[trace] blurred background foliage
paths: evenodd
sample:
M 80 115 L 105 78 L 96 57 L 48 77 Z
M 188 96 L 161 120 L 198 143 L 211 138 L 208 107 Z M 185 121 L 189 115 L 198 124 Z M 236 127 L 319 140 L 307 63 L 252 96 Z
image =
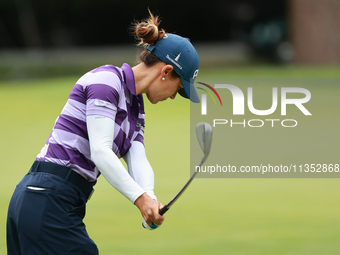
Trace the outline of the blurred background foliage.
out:
M 200 54 L 201 67 L 213 67 L 225 65 L 283 64 L 314 65 L 338 65 L 340 61 L 340 0 L 220 0 L 200 1 L 188 0 L 165 2 L 153 0 L 147 2 L 126 0 L 82 0 L 52 0 L 48 1 L 34 0 L 0 0 L 0 79 L 14 79 L 74 73 L 78 75 L 95 66 L 108 63 L 118 65 L 124 62 L 132 64 L 136 61 L 136 42 L 129 31 L 132 21 L 147 18 L 149 9 L 156 15 L 160 16 L 162 21 L 160 27 L 167 31 L 190 38 Z
M 146 5 L 144 1 L 118 0 L 99 0 L 95 1 L 87 0 L 82 1 L 74 0 L 52 0 L 48 1 L 34 0 L 1 0 L 0 5 L 1 28 L 0 33 L 1 39 L 0 48 L 45 47 L 96 46 L 131 43 L 131 39 L 127 32 L 128 27 L 134 19 L 139 20 L 147 17 L 147 7 L 157 15 L 163 17 L 162 25 L 168 32 L 174 32 L 190 38 L 194 41 L 239 40 L 249 40 L 250 30 L 259 23 L 279 19 L 284 21 L 286 16 L 286 1 L 282 0 L 272 1 L 266 0 L 248 1 L 226 0 L 228 1 L 215 0 L 204 2 L 190 0 L 186 1 L 174 0 L 167 4 L 161 1 L 151 0 Z

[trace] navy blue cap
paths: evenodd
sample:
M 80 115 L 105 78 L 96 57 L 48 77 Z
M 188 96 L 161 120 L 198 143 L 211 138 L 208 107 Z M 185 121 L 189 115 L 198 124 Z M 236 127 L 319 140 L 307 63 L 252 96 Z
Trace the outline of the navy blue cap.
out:
M 154 45 L 147 46 L 148 51 L 149 50 L 165 63 L 173 66 L 175 71 L 181 78 L 182 84 L 185 89 L 180 89 L 178 93 L 185 98 L 189 98 L 192 102 L 199 103 L 200 99 L 194 86 L 194 81 L 198 73 L 199 65 L 199 58 L 197 52 L 191 43 L 189 39 L 171 33 L 167 33 L 163 38 Z

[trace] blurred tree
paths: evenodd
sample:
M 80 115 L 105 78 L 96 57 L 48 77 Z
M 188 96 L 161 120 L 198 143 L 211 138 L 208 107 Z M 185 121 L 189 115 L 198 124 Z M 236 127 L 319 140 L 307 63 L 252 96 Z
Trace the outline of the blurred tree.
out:
M 207 2 L 199 2 L 195 0 L 174 0 L 167 4 L 158 0 L 151 0 L 147 2 L 131 0 L 50 0 L 46 1 L 36 0 L 0 0 L 0 48 L 10 48 L 43 47 L 47 48 L 58 47 L 103 46 L 119 44 L 133 43 L 133 39 L 128 32 L 130 24 L 134 19 L 139 20 L 148 17 L 148 7 L 155 15 L 160 15 L 162 20 L 161 27 L 172 33 L 176 33 L 189 38 L 193 41 L 210 41 L 247 40 L 250 30 L 255 24 L 284 16 L 286 10 L 282 7 L 287 0 L 211 0 Z
M 290 26 L 291 36 L 295 51 L 295 62 L 299 64 L 340 64 L 340 0 L 290 0 Z
M 23 37 L 26 47 L 33 47 L 37 48 L 42 46 L 41 38 L 40 37 L 38 25 L 36 19 L 35 13 L 33 8 L 31 0 L 15 0 L 16 7 L 17 9 L 18 19 Z

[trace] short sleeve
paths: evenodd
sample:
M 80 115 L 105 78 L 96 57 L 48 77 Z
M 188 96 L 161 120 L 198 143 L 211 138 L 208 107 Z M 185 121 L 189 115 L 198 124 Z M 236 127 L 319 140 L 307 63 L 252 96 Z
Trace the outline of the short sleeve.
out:
M 116 115 L 119 102 L 120 92 L 122 90 L 122 86 L 121 82 L 119 78 L 115 73 L 105 70 L 103 71 L 98 71 L 91 74 L 88 78 L 86 82 L 85 93 L 87 97 L 86 108 L 86 115 L 100 115 L 108 117 L 114 120 Z

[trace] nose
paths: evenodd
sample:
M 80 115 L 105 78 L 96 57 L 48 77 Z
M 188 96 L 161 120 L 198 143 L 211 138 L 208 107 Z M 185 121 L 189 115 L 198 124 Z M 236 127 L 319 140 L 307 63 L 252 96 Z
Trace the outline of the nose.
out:
M 177 91 L 171 96 L 170 97 L 171 99 L 175 99 L 176 95 L 177 95 Z

